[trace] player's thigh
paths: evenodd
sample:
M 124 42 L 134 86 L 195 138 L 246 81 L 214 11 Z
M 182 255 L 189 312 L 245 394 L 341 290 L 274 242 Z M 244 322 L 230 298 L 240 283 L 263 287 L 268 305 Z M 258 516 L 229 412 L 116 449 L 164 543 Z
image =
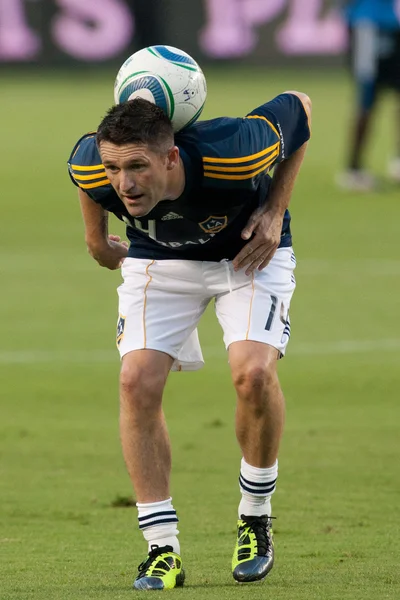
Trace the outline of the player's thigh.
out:
M 378 71 L 378 85 L 395 90 L 395 91 L 399 92 L 400 88 L 400 70 L 399 66 L 400 62 L 400 31 L 381 31 L 381 42 L 380 44 L 381 50 Z
M 354 25 L 350 29 L 350 50 L 349 55 L 352 74 L 357 88 L 357 101 L 360 109 L 364 111 L 368 111 L 372 109 L 376 99 L 378 88 L 378 82 L 380 67 L 380 31 L 373 23 L 363 21 Z
M 159 261 L 129 258 L 124 261 L 122 268 L 123 284 L 118 288 L 119 302 L 119 317 L 117 331 L 117 345 L 122 357 L 133 350 L 146 349 L 158 350 L 176 359 L 182 347 L 193 333 L 207 304 L 198 271 L 200 265 L 194 261 L 165 260 Z
M 294 272 L 296 261 L 292 248 L 279 248 L 266 268 L 261 271 L 255 271 L 253 275 L 249 277 L 245 275 L 244 270 L 234 273 L 232 291 L 217 297 L 216 304 L 216 314 L 224 332 L 224 341 L 227 348 L 234 342 L 250 340 L 267 344 L 278 350 L 280 354 L 284 354 L 290 335 L 290 325 L 289 312 L 291 300 L 296 286 Z
M 365 21 L 353 25 L 350 29 L 350 60 L 352 72 L 357 81 L 373 80 L 377 78 L 379 59 L 379 43 L 380 37 L 379 28 L 371 22 Z

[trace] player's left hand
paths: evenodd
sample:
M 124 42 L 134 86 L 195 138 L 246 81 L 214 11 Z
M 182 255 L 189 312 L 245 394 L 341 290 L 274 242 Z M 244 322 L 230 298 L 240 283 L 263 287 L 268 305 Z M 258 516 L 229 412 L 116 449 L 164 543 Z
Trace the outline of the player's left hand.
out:
M 273 256 L 280 243 L 283 217 L 275 214 L 262 208 L 254 211 L 242 232 L 241 237 L 246 240 L 250 240 L 242 249 L 233 260 L 233 266 L 236 271 L 246 267 L 245 275 L 250 275 L 257 269 L 260 271 L 266 267 Z
M 117 235 L 111 234 L 109 234 L 108 237 L 109 241 L 112 242 L 120 243 L 123 246 L 128 249 L 129 247 L 129 245 L 127 241 L 121 241 L 121 237 Z
M 125 253 L 125 249 L 128 250 L 129 246 L 129 245 L 127 241 L 121 241 L 121 237 L 117 235 L 112 234 L 108 234 L 108 241 L 113 250 L 121 250 L 125 255 L 121 257 L 121 258 L 117 266 L 117 269 L 121 267 L 125 259 L 125 258 L 126 254 Z

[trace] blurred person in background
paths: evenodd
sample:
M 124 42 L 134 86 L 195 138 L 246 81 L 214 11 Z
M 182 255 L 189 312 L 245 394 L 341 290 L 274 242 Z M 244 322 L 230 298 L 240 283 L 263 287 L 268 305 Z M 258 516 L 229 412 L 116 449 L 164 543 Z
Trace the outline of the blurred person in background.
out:
M 396 92 L 396 114 L 393 120 L 394 140 L 395 148 L 393 156 L 388 165 L 388 174 L 395 181 L 400 183 L 400 23 L 399 19 L 400 3 L 396 0 L 349 0 L 344 2 L 344 15 L 349 26 L 351 70 L 356 88 L 355 112 L 350 130 L 349 151 L 347 170 L 337 175 L 337 184 L 344 189 L 358 191 L 372 191 L 377 188 L 377 181 L 374 175 L 365 168 L 365 155 L 370 137 L 370 132 L 378 98 L 385 87 Z
M 239 583 L 263 580 L 273 566 L 274 554 L 271 520 L 271 497 L 275 490 L 278 473 L 278 451 L 284 423 L 285 404 L 277 373 L 277 360 L 284 355 L 290 336 L 289 305 L 295 288 L 293 251 L 288 206 L 309 138 L 310 99 L 300 92 L 287 92 L 253 110 L 244 118 L 222 118 L 198 122 L 174 136 L 171 122 L 160 108 L 145 100 L 136 99 L 111 108 L 95 134 L 87 134 L 77 142 L 68 163 L 72 182 L 78 186 L 88 251 L 99 264 L 113 270 L 122 266 L 123 283 L 119 288 L 119 317 L 116 340 L 122 361 L 120 380 L 120 431 L 124 457 L 137 500 L 139 526 L 148 545 L 148 556 L 140 566 L 134 587 L 141 590 L 168 589 L 183 585 L 184 579 L 178 534 L 178 519 L 170 494 L 171 449 L 162 406 L 163 391 L 171 368 L 194 370 L 203 364 L 196 327 L 209 302 L 214 298 L 217 316 L 222 327 L 237 398 L 236 435 L 242 454 L 239 479 L 241 498 L 238 510 L 237 541 L 232 561 L 232 575 Z M 108 236 L 108 211 L 126 222 L 130 249 L 115 236 Z M 275 166 L 272 179 L 267 173 Z

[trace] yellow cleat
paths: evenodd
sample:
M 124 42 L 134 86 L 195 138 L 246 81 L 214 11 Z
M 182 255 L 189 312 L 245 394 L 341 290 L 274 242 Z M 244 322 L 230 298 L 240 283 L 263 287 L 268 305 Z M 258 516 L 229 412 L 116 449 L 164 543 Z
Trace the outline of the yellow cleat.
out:
M 238 522 L 237 540 L 232 561 L 232 571 L 234 579 L 240 583 L 258 581 L 263 580 L 272 568 L 274 561 L 274 549 L 273 536 L 271 524 L 271 518 L 266 515 L 258 517 L 254 516 L 245 516 L 243 514 Z
M 159 590 L 172 589 L 183 585 L 185 578 L 185 574 L 182 565 L 182 561 L 179 555 L 173 552 L 173 548 L 169 546 L 162 547 L 152 546 L 147 558 L 138 568 L 139 573 L 134 582 L 133 587 L 138 590 Z

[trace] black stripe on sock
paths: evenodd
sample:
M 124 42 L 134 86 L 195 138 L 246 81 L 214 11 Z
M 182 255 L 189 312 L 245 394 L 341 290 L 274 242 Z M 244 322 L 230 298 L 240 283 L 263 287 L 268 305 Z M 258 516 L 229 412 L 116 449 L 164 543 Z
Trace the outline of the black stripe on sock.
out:
M 275 483 L 267 487 L 256 489 L 251 488 L 243 483 L 239 478 L 239 480 L 240 488 L 249 493 L 255 495 L 267 495 L 272 494 L 274 490 L 275 491 L 276 487 Z
M 271 481 L 267 481 L 262 483 L 254 482 L 248 480 L 243 477 L 242 473 L 240 473 L 239 478 L 239 480 L 243 481 L 245 484 L 250 485 L 254 487 L 262 487 L 269 486 L 273 484 L 275 485 L 277 480 L 277 476 L 275 479 Z
M 140 522 L 145 520 L 147 519 L 151 519 L 160 516 L 176 515 L 176 511 L 175 510 L 171 510 L 169 511 L 164 511 L 153 513 L 151 513 L 146 516 L 138 517 L 138 521 Z
M 169 523 L 178 523 L 178 519 L 176 518 L 166 518 L 159 520 L 151 521 L 148 523 L 143 523 L 139 524 L 139 529 L 145 529 L 154 526 L 161 525 Z

